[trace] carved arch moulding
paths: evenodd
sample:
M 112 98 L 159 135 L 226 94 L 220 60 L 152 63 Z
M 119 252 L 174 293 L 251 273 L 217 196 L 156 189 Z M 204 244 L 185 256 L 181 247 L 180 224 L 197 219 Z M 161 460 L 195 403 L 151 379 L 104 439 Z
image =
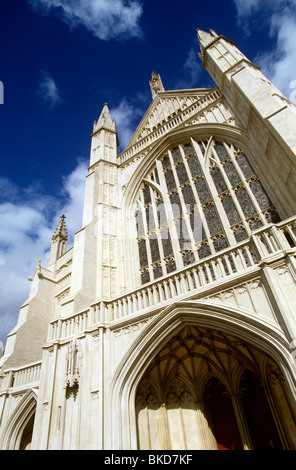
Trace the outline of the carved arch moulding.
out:
M 248 315 L 242 310 L 219 305 L 212 302 L 205 302 L 194 301 L 190 302 L 178 302 L 165 309 L 157 316 L 140 332 L 116 369 L 111 386 L 110 401 L 109 406 L 118 411 L 118 415 L 114 413 L 112 427 L 117 430 L 107 444 L 110 448 L 137 449 L 137 441 L 135 403 L 137 388 L 149 366 L 157 355 L 173 336 L 177 335 L 184 327 L 190 325 L 219 331 L 237 338 L 255 348 L 268 357 L 280 368 L 286 383 L 289 395 L 295 397 L 296 391 L 296 379 L 295 366 L 288 343 L 282 331 L 267 321 L 260 319 L 254 315 Z
M 36 410 L 37 402 L 37 391 L 34 389 L 29 389 L 22 398 L 13 412 L 11 416 L 9 421 L 3 430 L 2 434 L 0 438 L 0 449 L 5 450 L 16 450 L 20 449 L 21 442 L 23 433 L 26 427 L 26 426 L 33 417 Z

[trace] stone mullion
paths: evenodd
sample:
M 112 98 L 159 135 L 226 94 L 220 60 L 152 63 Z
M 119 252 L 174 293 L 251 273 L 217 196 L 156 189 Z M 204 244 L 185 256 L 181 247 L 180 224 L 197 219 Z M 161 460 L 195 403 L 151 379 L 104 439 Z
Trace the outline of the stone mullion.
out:
M 224 195 L 229 194 L 234 204 L 236 209 L 238 212 L 241 219 L 241 222 L 246 230 L 247 234 L 250 235 L 251 233 L 249 226 L 246 221 L 246 218 L 240 205 L 236 197 L 235 192 L 232 186 L 224 169 L 224 167 L 219 160 L 218 155 L 217 158 L 217 165 L 222 175 L 228 190 L 228 193 L 224 192 L 220 196 L 222 199 Z M 238 173 L 241 181 L 240 185 L 245 179 L 242 175 Z M 232 163 L 234 163 L 233 160 L 232 156 L 228 150 L 228 154 Z M 226 209 L 223 208 L 227 217 Z M 228 221 L 228 225 L 230 226 L 230 224 Z M 236 169 L 237 169 L 235 165 L 234 165 Z M 236 241 L 233 242 L 236 243 Z M 237 225 L 239 224 L 234 224 Z
M 141 194 L 141 203 L 140 207 L 142 216 L 144 230 L 145 238 L 146 250 L 148 261 L 148 267 L 151 281 L 153 279 L 153 275 L 152 262 L 150 245 L 149 240 L 149 233 L 148 229 L 146 216 L 144 202 L 143 191 Z
M 193 146 L 201 168 L 202 170 L 202 175 L 207 183 L 209 188 L 209 191 L 213 199 L 213 195 L 211 187 L 214 184 L 211 179 L 211 185 L 208 184 L 208 179 L 209 181 L 208 175 L 206 175 L 205 166 L 205 158 L 201 151 L 197 142 L 193 139 L 191 139 L 193 144 Z M 203 208 L 203 207 L 205 203 L 204 202 L 201 206 L 201 214 L 203 214 L 203 218 L 204 228 L 208 237 L 207 240 L 209 244 L 211 251 L 212 255 L 216 252 L 210 232 L 207 221 L 204 215 Z
M 255 174 L 249 178 L 246 179 L 236 159 L 232 150 L 228 148 L 228 153 L 230 156 L 231 160 L 235 167 L 242 182 L 244 187 L 245 187 L 248 194 L 252 203 L 253 203 L 259 217 L 263 225 L 266 225 L 266 220 L 258 203 L 257 202 L 256 198 L 248 184 L 247 179 L 251 179 L 251 178 L 256 176 L 258 178 L 257 174 Z M 248 228 L 248 234 L 250 231 L 249 226 Z M 245 215 L 243 219 L 246 219 Z M 246 157 L 248 161 L 249 162 L 248 158 Z
M 203 209 L 204 203 L 200 203 L 198 195 L 197 190 L 194 184 L 194 180 L 196 177 L 192 178 L 194 189 L 194 195 L 195 193 L 199 202 L 199 208 L 200 212 L 199 212 L 203 226 L 204 230 L 206 233 L 207 237 L 207 241 L 209 245 L 212 255 L 216 252 L 207 221 L 205 217 Z M 201 151 L 197 142 L 193 139 L 191 139 L 193 147 L 195 151 L 196 159 L 197 157 L 201 170 L 202 168 L 202 175 L 206 182 L 207 182 L 207 180 L 205 176 L 203 168 L 204 168 L 204 157 Z
M 194 206 L 197 205 L 199 206 L 199 213 L 201 216 L 202 212 L 200 209 L 200 204 L 196 189 L 193 180 L 192 182 L 192 177 L 191 173 L 183 147 L 182 145 L 179 146 L 182 157 L 182 160 L 184 164 L 187 174 L 189 183 L 195 197 Z M 192 250 L 197 260 L 199 259 L 198 250 L 196 246 L 196 242 L 194 238 L 193 231 L 189 220 L 187 223 L 187 229 L 190 237 L 192 248 Z M 183 196 L 183 192 L 182 195 L 182 201 L 184 201 L 184 204 L 186 208 L 186 205 Z M 188 220 L 188 214 L 186 214 L 187 218 Z
M 152 203 L 152 208 L 154 220 L 155 228 L 157 239 L 159 250 L 160 256 L 160 260 L 162 268 L 163 275 L 167 274 L 166 273 L 166 264 L 164 260 L 164 254 L 161 236 L 160 224 L 158 223 L 157 212 L 157 206 L 155 198 L 155 194 L 151 187 L 150 186 L 150 191 Z
M 231 395 L 230 397 L 231 399 L 236 418 L 237 423 L 239 430 L 243 448 L 243 450 L 252 450 L 253 446 L 245 415 L 243 409 L 240 397 L 237 395 Z
M 172 446 L 171 445 L 169 433 L 169 425 L 167 411 L 166 405 L 167 404 L 163 403 L 158 411 L 159 419 L 158 424 L 159 422 L 159 438 L 162 450 L 170 450 Z
M 211 175 L 210 169 L 210 165 L 204 165 L 204 174 L 207 181 L 214 205 L 215 206 L 224 232 L 228 240 L 230 247 L 237 243 L 235 239 L 234 235 L 231 229 L 230 230 L 230 225 L 222 203 L 217 190 L 214 182 Z M 220 171 L 220 165 L 219 167 L 220 161 L 217 165 L 218 157 L 215 159 L 215 163 L 217 166 Z M 222 175 L 223 177 L 224 169 Z M 225 176 L 223 179 L 225 180 Z
M 257 199 L 250 186 L 249 185 L 248 181 L 245 179 L 244 178 L 244 183 L 247 191 L 252 202 L 257 212 L 256 216 L 257 215 L 258 215 L 263 225 L 266 225 L 266 220 L 262 210 L 258 202 L 257 203 Z M 257 179 L 259 182 L 261 184 L 257 174 L 256 174 L 247 180 L 251 181 L 253 179 Z
M 181 269 L 183 266 L 183 261 L 180 252 L 178 235 L 174 220 L 173 215 L 171 211 L 171 204 L 166 185 L 165 179 L 161 162 L 157 160 L 156 162 L 163 199 L 167 222 L 169 229 L 173 251 L 174 259 L 175 259 L 176 269 Z

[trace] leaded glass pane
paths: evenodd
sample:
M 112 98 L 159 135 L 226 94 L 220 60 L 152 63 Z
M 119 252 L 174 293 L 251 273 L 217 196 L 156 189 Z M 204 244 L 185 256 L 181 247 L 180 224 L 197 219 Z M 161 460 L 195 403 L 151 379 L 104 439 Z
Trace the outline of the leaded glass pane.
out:
M 171 193 L 170 198 L 173 214 L 174 218 L 179 217 L 181 214 L 182 213 L 181 204 L 178 192 L 176 191 L 175 191 Z
M 181 158 L 181 153 L 179 148 L 177 147 L 173 149 L 172 152 L 173 161 L 176 162 L 180 160 L 181 160 L 182 156 Z
M 249 184 L 254 195 L 262 211 L 272 206 L 272 204 L 269 198 L 260 182 L 257 179 L 253 179 Z
M 198 250 L 198 254 L 200 259 L 206 258 L 207 257 L 211 255 L 211 251 L 210 248 L 207 243 L 202 243 L 199 249 Z
M 165 257 L 169 256 L 173 254 L 173 249 L 171 241 L 171 238 L 169 233 L 168 230 L 166 230 L 161 232 L 161 236 L 163 248 L 164 255 Z
M 237 162 L 239 165 L 246 179 L 247 179 L 254 175 L 255 173 L 253 169 L 249 163 L 245 155 L 241 153 L 240 152 L 237 156 Z
M 144 225 L 143 221 L 142 212 L 140 211 L 136 213 L 136 218 L 137 236 L 139 237 L 143 235 L 144 233 Z
M 202 177 L 198 177 L 194 182 L 196 187 L 199 199 L 202 204 L 212 198 L 211 197 L 211 196 L 206 182 L 204 178 Z
M 149 188 L 149 186 L 145 186 L 143 192 L 144 197 L 144 201 L 145 205 L 151 202 L 150 186 Z
M 184 151 L 185 155 L 188 155 L 193 152 L 193 148 L 191 144 L 188 144 L 184 145 Z
M 189 211 L 193 209 L 195 205 L 195 200 L 194 195 L 192 189 L 190 185 L 186 185 L 182 188 L 182 192 L 184 200 L 184 201 L 187 207 L 187 211 Z
M 168 190 L 169 192 L 177 187 L 176 184 L 175 179 L 173 173 L 171 169 L 168 169 L 165 173 L 165 177 Z
M 217 252 L 227 248 L 228 247 L 228 243 L 224 235 L 223 235 L 216 237 L 214 240 L 214 247 Z
M 179 181 L 181 185 L 188 181 L 189 178 L 188 177 L 187 172 L 185 166 L 183 162 L 181 162 L 177 165 L 176 166 L 176 170 L 178 177 Z
M 166 217 L 164 205 L 162 200 L 160 199 L 159 199 L 156 204 L 156 213 L 158 225 L 159 226 L 166 223 Z
M 158 264 L 153 267 L 153 273 L 154 279 L 156 279 L 163 276 L 162 266 Z
M 142 239 L 138 241 L 139 256 L 140 260 L 140 265 L 141 267 L 149 265 L 148 264 L 148 260 L 146 247 L 146 243 L 145 239 Z
M 275 210 L 269 210 L 264 213 L 266 221 L 269 223 L 277 223 L 281 220 L 278 214 Z
M 146 221 L 148 230 L 149 232 L 155 228 L 155 222 L 154 218 L 153 209 L 152 205 L 150 205 L 145 208 Z
M 176 270 L 176 267 L 175 262 L 173 258 L 168 258 L 170 259 L 166 260 L 166 266 L 167 272 L 168 274 Z
M 195 260 L 193 252 L 188 250 L 182 253 L 182 257 L 184 266 L 190 265 L 190 264 L 194 263 Z
M 245 227 L 239 226 L 235 228 L 234 231 L 235 238 L 237 242 L 240 242 L 248 238 L 248 236 L 244 228 Z
M 215 147 L 216 152 L 220 160 L 221 161 L 222 161 L 227 158 L 228 158 L 228 154 L 222 142 L 216 142 Z
M 207 238 L 201 219 L 200 214 L 196 212 L 194 212 L 190 214 L 190 223 L 195 243 L 199 243 Z
M 188 248 L 188 244 L 191 245 L 191 242 L 189 237 L 186 221 L 182 218 L 179 219 L 179 223 L 177 226 L 178 233 L 180 246 L 182 250 L 183 249 Z
M 253 218 L 251 218 L 248 222 L 248 224 L 252 232 L 253 231 L 259 229 L 261 226 L 262 228 L 262 223 L 258 216 Z
M 256 211 L 245 188 L 240 187 L 236 192 L 236 196 L 240 204 L 246 218 L 250 217 L 256 213 Z
M 187 160 L 192 176 L 193 177 L 194 177 L 202 173 L 202 171 L 198 160 L 196 156 L 195 155 L 191 155 Z
M 222 229 L 219 217 L 218 216 L 217 212 L 213 204 L 206 204 L 204 207 L 204 212 L 207 222 L 209 230 L 211 234 L 212 235 L 217 233 L 221 231 Z
M 240 217 L 232 198 L 229 194 L 227 194 L 223 197 L 222 202 L 223 206 L 226 214 L 228 218 L 230 226 L 234 225 L 240 222 Z
M 216 187 L 218 194 L 222 193 L 227 190 L 227 187 L 219 168 L 213 168 L 211 172 L 211 175 Z
M 169 157 L 167 155 L 163 158 L 162 162 L 163 168 L 164 170 L 168 168 L 171 165 Z
M 160 254 L 159 249 L 158 242 L 157 238 L 153 238 L 151 236 L 149 239 L 151 255 L 152 262 L 154 262 L 160 260 Z
M 224 170 L 227 175 L 228 178 L 231 185 L 232 186 L 234 186 L 240 183 L 241 181 L 239 176 L 235 168 L 233 163 L 231 161 L 227 161 L 224 165 Z
M 141 280 L 142 284 L 144 284 L 150 282 L 150 275 L 148 270 L 145 270 L 141 272 Z

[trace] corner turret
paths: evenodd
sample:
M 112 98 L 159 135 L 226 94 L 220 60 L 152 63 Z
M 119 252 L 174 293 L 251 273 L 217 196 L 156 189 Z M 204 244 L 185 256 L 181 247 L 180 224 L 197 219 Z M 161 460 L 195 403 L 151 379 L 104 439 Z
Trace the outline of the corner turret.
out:
M 97 122 L 94 122 L 92 137 L 91 150 L 90 161 L 90 165 L 92 165 L 100 160 L 110 161 L 114 163 L 116 162 L 117 155 L 118 141 L 115 119 L 112 120 L 109 109 L 107 103 L 105 103 L 99 118 Z
M 165 91 L 160 75 L 153 71 L 152 74 L 150 82 L 149 82 L 153 99 L 156 97 L 159 92 L 163 92 Z
M 68 238 L 67 233 L 65 222 L 65 217 L 63 214 L 60 218 L 60 221 L 54 234 L 52 237 L 52 241 L 49 259 L 49 263 L 48 265 L 49 267 L 55 264 L 55 263 L 59 257 L 63 255 L 66 251 L 66 247 Z

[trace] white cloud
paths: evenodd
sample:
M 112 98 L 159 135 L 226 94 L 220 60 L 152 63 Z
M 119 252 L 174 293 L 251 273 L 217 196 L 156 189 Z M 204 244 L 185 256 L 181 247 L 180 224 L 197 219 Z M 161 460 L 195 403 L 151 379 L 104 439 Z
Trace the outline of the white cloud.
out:
M 132 1 L 128 0 L 28 0 L 31 5 L 38 11 L 39 10 L 43 13 L 48 14 L 51 10 L 55 13 L 72 28 L 82 25 L 95 36 L 103 40 L 108 40 L 112 38 L 128 37 L 140 37 L 142 33 L 139 25 L 139 21 L 142 14 L 142 4 L 137 0 Z
M 235 5 L 237 9 L 238 15 L 241 19 L 241 17 L 245 17 L 249 15 L 255 11 L 259 6 L 261 0 L 234 0 Z
M 133 105 L 132 103 L 128 103 L 125 97 L 116 107 L 110 108 L 110 114 L 112 118 L 115 118 L 116 125 L 119 141 L 121 151 L 125 148 L 132 136 L 138 123 L 139 119 L 143 114 L 143 110 L 138 107 Z
M 259 22 L 263 22 L 268 29 L 271 44 L 275 44 L 272 49 L 259 52 L 257 56 L 251 59 L 261 67 L 262 71 L 270 80 L 287 98 L 291 99 L 293 93 L 291 89 L 293 82 L 296 78 L 296 0 L 234 0 L 238 15 L 238 20 L 240 24 L 244 24 L 244 28 L 249 30 L 250 35 L 253 29 L 258 28 Z
M 73 243 L 74 237 L 73 239 L 74 234 L 81 226 L 82 222 L 83 206 L 84 202 L 85 180 L 87 173 L 87 168 L 88 164 L 85 160 L 81 159 L 71 174 L 63 178 L 64 190 L 63 188 L 64 203 L 59 212 L 67 216 L 66 222 L 69 239 L 69 243 Z
M 198 57 L 196 48 L 191 48 L 188 53 L 187 57 L 182 69 L 183 74 L 183 78 L 178 81 L 175 86 L 176 89 L 194 88 L 198 85 L 198 81 L 201 73 L 203 69 L 201 60 Z
M 52 236 L 60 220 L 60 215 L 65 214 L 69 241 L 67 242 L 69 247 L 73 244 L 74 232 L 81 227 L 85 178 L 87 174 L 87 162 L 79 160 L 73 172 L 63 178 L 63 190 L 62 194 L 51 196 L 42 193 L 38 190 L 38 186 L 32 186 L 23 190 L 9 180 L 4 178 L 0 179 L 5 183 L 4 187 L 8 188 L 5 193 L 7 200 L 0 204 L 0 295 L 1 301 L 0 320 L 0 339 L 5 345 L 7 333 L 16 325 L 20 306 L 28 297 L 30 286 L 27 278 L 33 275 L 39 258 L 41 258 L 41 265 L 47 267 L 48 258 Z
M 36 91 L 37 95 L 43 103 L 47 103 L 50 107 L 54 107 L 62 102 L 61 95 L 56 83 L 52 77 L 46 72 L 42 71 L 41 74 L 42 75 L 39 87 Z

